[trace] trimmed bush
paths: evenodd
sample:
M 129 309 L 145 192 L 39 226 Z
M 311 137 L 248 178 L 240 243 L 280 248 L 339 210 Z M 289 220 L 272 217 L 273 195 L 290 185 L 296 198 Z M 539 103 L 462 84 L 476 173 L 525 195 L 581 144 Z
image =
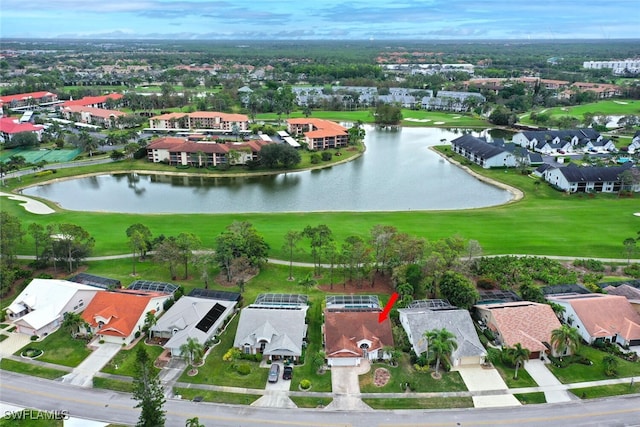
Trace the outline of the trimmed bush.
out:
M 33 175 L 36 177 L 40 177 L 49 175 L 54 173 L 53 170 L 44 170 L 37 172 Z
M 244 376 L 248 375 L 251 371 L 251 368 L 249 364 L 243 363 L 244 364 L 239 364 L 236 368 L 237 373 Z
M 300 381 L 300 387 L 304 390 L 306 390 L 310 388 L 311 387 L 311 383 L 308 379 L 304 379 Z

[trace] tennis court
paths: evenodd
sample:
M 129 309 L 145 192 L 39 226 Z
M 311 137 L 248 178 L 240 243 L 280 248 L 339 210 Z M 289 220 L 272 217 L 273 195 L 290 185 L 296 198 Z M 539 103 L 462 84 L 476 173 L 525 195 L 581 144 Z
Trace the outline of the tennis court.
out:
M 0 162 L 6 162 L 11 156 L 18 155 L 24 157 L 27 163 L 37 163 L 44 160 L 48 163 L 65 162 L 71 161 L 82 152 L 80 149 L 64 149 L 54 150 L 44 149 L 30 150 L 22 148 L 15 148 L 17 149 L 3 150 L 0 154 Z

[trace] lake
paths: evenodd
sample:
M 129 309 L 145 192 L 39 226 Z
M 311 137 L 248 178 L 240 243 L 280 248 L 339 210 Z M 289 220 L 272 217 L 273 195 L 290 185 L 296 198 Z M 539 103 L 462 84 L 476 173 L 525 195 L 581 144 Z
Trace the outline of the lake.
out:
M 428 148 L 462 135 L 452 130 L 433 128 L 403 128 L 396 131 L 375 129 L 368 125 L 365 140 L 367 150 L 359 159 L 325 169 L 256 177 L 233 177 L 215 178 L 196 176 L 181 176 L 146 173 L 107 174 L 67 180 L 30 187 L 23 190 L 24 195 L 41 197 L 55 202 L 68 210 L 134 213 L 228 213 L 253 212 L 363 211 L 447 210 L 484 207 L 507 203 L 511 198 L 510 193 L 482 182 L 445 160 Z

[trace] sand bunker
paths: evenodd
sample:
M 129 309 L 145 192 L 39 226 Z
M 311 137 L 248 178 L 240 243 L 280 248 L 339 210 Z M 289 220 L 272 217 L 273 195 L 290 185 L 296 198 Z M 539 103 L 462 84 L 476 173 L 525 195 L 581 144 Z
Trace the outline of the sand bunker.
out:
M 8 193 L 0 192 L 0 196 L 6 196 L 11 200 L 15 200 L 21 202 L 20 204 L 24 207 L 26 211 L 36 214 L 42 215 L 51 214 L 55 212 L 55 211 L 45 204 L 39 201 L 22 196 Z

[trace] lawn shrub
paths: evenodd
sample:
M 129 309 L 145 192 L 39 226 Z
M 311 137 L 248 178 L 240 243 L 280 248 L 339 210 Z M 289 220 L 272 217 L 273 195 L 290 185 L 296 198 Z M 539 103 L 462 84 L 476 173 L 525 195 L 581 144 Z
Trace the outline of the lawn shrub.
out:
M 311 387 L 311 383 L 308 379 L 304 379 L 300 381 L 300 387 L 304 390 L 306 390 L 310 388 Z
M 332 153 L 328 151 L 323 151 L 321 155 L 323 161 L 330 161 L 332 158 Z
M 576 259 L 572 264 L 577 267 L 582 267 L 594 272 L 605 272 L 605 267 L 604 263 L 598 260 L 590 259 L 584 260 Z
M 251 367 L 249 364 L 243 363 L 242 364 L 238 364 L 236 367 L 236 372 L 241 375 L 248 375 L 251 371 Z
M 480 277 L 477 281 L 477 286 L 482 289 L 489 290 L 494 289 L 497 287 L 497 283 L 494 279 L 486 277 Z
M 40 177 L 52 174 L 55 173 L 51 170 L 44 170 L 37 172 L 33 175 L 36 177 Z

